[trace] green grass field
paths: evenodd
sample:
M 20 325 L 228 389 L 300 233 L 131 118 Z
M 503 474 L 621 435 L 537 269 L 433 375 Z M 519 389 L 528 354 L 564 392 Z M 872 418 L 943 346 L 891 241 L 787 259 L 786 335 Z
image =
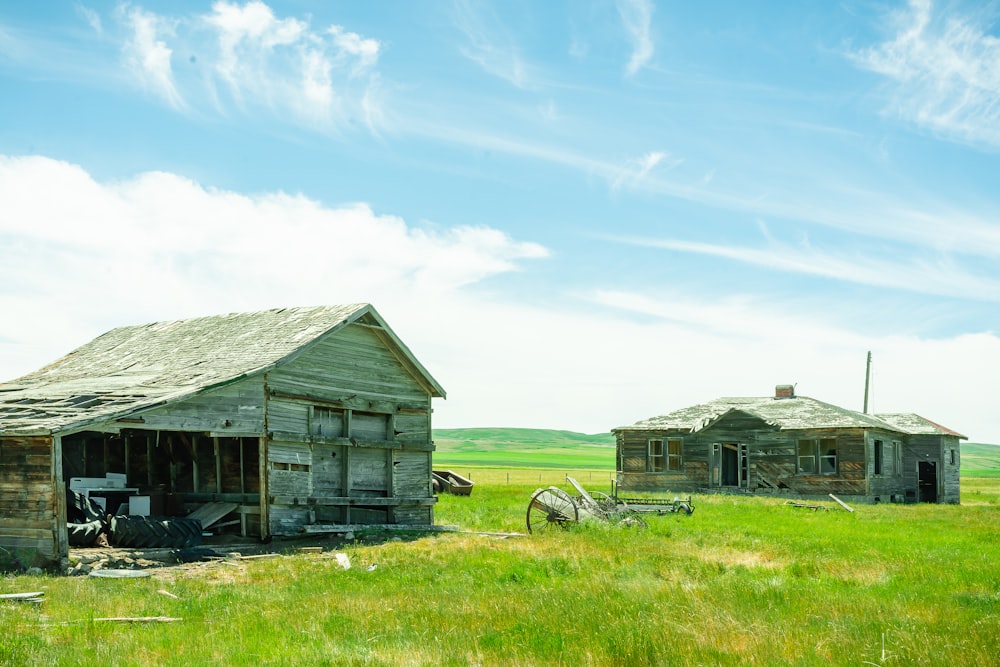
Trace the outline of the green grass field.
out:
M 614 437 L 611 433 L 590 435 L 572 432 L 535 429 L 479 428 L 473 429 L 435 430 L 435 467 L 446 467 L 562 469 L 614 470 Z
M 563 486 L 566 471 L 593 489 L 608 470 L 519 469 L 508 482 L 505 470 L 467 467 L 477 484 L 471 497 L 441 496 L 435 511 L 437 522 L 461 532 L 325 546 L 347 553 L 354 567 L 343 571 L 328 552 L 255 560 L 210 562 L 157 570 L 153 578 L 125 580 L 17 575 L 0 580 L 0 593 L 45 591 L 45 601 L 37 605 L 0 601 L 0 665 L 624 665 L 991 665 L 1000 653 L 1000 480 L 992 475 L 963 477 L 963 505 L 880 505 L 812 511 L 783 504 L 781 499 L 716 495 L 694 497 L 694 515 L 648 516 L 646 529 L 615 527 L 595 521 L 524 536 L 524 520 L 530 494 L 540 486 Z M 183 619 L 173 623 L 115 623 L 100 618 L 157 616 Z M 997 450 L 983 449 L 972 472 L 988 470 Z
M 1000 446 L 996 445 L 971 443 L 963 443 L 961 447 L 961 469 L 963 477 L 988 478 L 1000 479 Z

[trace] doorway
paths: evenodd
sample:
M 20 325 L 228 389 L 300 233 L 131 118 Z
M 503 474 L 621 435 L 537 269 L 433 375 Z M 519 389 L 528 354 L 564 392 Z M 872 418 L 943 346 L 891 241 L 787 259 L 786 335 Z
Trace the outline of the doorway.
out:
M 918 461 L 918 502 L 937 503 L 937 491 L 938 487 L 937 476 L 937 468 L 936 461 Z
M 720 456 L 720 474 L 719 478 L 720 486 L 737 487 L 746 487 L 748 482 L 748 468 L 747 445 L 735 443 L 721 443 L 716 446 Z

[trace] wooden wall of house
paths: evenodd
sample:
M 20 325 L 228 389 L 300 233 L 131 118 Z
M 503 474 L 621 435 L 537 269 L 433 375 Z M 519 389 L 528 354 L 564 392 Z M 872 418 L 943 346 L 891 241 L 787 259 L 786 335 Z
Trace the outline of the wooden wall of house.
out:
M 51 567 L 60 563 L 69 554 L 65 526 L 66 518 L 65 493 L 57 482 L 61 467 L 51 436 L 23 437 L 2 436 L 0 440 L 0 549 L 0 569 L 23 569 L 34 566 Z
M 308 523 L 388 523 L 429 524 L 433 522 L 431 476 L 431 394 L 389 350 L 376 329 L 355 323 L 319 341 L 294 360 L 269 372 L 267 377 L 266 418 L 270 438 L 267 463 L 270 482 L 270 530 L 276 535 L 295 533 Z
M 869 496 L 872 502 L 905 502 L 905 481 L 903 470 L 902 455 L 899 461 L 896 460 L 895 448 L 898 444 L 901 454 L 904 446 L 904 438 L 902 434 L 874 430 L 867 433 L 868 450 L 867 454 L 866 469 L 869 476 Z M 877 447 L 882 447 L 882 467 L 880 473 L 876 473 L 875 460 L 876 456 L 875 451 Z
M 908 436 L 904 444 L 903 464 L 905 493 L 907 502 L 927 501 L 921 497 L 919 479 L 919 465 L 921 461 L 934 463 L 936 467 L 937 486 L 936 491 L 936 501 L 942 503 L 952 503 L 956 504 L 960 502 L 960 445 L 957 437 L 933 434 Z M 955 450 L 954 464 L 951 461 L 950 450 Z
M 743 487 L 748 490 L 789 492 L 806 497 L 824 497 L 830 493 L 852 497 L 865 496 L 867 492 L 865 435 L 861 429 L 817 429 L 806 431 L 781 431 L 751 415 L 736 411 L 699 432 L 631 430 L 618 431 L 619 464 L 618 483 L 621 490 L 690 492 L 721 487 L 720 471 L 713 461 L 715 444 L 734 443 L 747 445 L 746 481 Z M 802 474 L 798 472 L 797 446 L 799 438 L 837 438 L 838 472 L 834 474 Z M 646 468 L 648 440 L 680 438 L 683 443 L 682 471 L 648 472 Z
M 141 413 L 143 428 L 152 430 L 229 433 L 236 435 L 260 435 L 264 428 L 264 388 L 262 377 L 251 377 L 225 386 L 203 392 L 173 403 Z

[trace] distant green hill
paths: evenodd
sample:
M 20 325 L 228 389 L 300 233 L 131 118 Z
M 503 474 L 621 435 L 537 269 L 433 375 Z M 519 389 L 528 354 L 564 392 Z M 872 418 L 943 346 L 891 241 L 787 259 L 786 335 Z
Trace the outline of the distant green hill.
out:
M 996 445 L 976 443 L 963 443 L 961 447 L 961 476 L 1000 478 L 1000 446 Z
M 572 431 L 517 428 L 468 428 L 464 429 L 434 429 L 435 450 L 434 466 L 459 466 L 493 468 L 552 468 L 614 470 L 615 440 L 611 433 L 589 435 Z

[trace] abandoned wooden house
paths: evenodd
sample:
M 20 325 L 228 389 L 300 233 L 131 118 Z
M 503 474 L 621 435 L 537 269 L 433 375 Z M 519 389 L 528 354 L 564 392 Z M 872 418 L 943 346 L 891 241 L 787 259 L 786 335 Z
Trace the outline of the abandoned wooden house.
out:
M 864 414 L 795 394 L 792 385 L 778 385 L 773 397 L 719 399 L 614 429 L 617 445 L 617 483 L 620 489 L 685 492 L 735 491 L 782 494 L 805 498 L 823 498 L 832 493 L 847 501 L 959 503 L 960 440 L 967 437 L 914 414 Z
M 163 516 L 182 516 L 208 503 L 231 510 L 214 527 L 239 535 L 265 538 L 348 524 L 433 525 L 431 400 L 446 393 L 370 304 L 282 309 L 124 327 L 112 330 L 44 368 L 0 386 L 0 566 L 59 565 L 68 555 L 65 487 L 73 480 L 91 496 L 102 497 L 110 514 L 128 508 Z

